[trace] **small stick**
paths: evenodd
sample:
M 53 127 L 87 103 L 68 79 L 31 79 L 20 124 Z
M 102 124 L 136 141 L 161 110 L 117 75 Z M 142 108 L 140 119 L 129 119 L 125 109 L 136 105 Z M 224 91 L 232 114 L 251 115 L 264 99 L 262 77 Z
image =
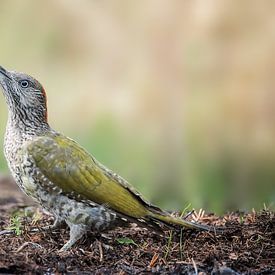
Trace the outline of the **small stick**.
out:
M 99 261 L 102 262 L 103 260 L 103 251 L 101 242 L 99 240 L 98 245 L 99 249 L 100 257 Z
M 35 247 L 36 248 L 42 249 L 44 248 L 40 245 L 36 243 L 28 242 L 26 242 L 22 244 L 15 252 L 17 253 L 24 249 L 26 246 L 31 245 Z
M 12 234 L 15 232 L 12 230 L 2 230 L 4 231 L 0 231 L 0 235 L 7 235 Z

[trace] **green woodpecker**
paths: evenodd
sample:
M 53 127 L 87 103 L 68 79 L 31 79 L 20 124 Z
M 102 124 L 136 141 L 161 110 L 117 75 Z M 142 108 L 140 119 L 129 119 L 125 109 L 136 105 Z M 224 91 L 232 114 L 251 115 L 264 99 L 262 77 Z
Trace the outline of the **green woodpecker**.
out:
M 48 124 L 47 115 L 46 94 L 44 89 L 38 81 L 26 74 L 6 70 L 0 66 L 0 82 L 8 107 L 8 119 L 4 144 L 4 152 L 11 172 L 16 182 L 22 191 L 39 203 L 42 207 L 54 215 L 55 221 L 52 227 L 56 227 L 62 222 L 66 222 L 70 229 L 70 240 L 60 249 L 63 251 L 68 249 L 88 231 L 93 230 L 102 231 L 120 222 L 129 223 L 136 223 L 152 230 L 160 229 L 159 224 L 164 224 L 171 227 L 185 227 L 209 231 L 209 227 L 176 218 L 145 200 L 126 180 L 105 167 L 73 140 L 52 129 Z

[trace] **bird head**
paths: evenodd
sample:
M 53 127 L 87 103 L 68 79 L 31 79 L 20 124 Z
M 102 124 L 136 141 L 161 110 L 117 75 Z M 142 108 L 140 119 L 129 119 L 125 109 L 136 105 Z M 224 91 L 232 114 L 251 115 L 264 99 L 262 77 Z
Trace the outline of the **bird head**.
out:
M 26 74 L 7 70 L 0 66 L 0 85 L 2 86 L 4 95 L 7 103 L 10 115 L 15 119 L 19 120 L 22 122 L 29 122 L 33 124 L 37 124 L 47 122 L 47 103 L 45 91 L 41 84 L 37 80 L 30 76 Z

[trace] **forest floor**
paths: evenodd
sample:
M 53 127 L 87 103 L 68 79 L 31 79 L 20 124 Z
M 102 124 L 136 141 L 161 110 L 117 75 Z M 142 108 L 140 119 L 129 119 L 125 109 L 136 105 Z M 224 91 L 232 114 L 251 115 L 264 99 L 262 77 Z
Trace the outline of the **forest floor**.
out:
M 189 216 L 198 219 L 200 223 L 224 228 L 223 233 L 202 232 L 187 230 L 182 230 L 181 234 L 170 231 L 165 232 L 165 237 L 134 225 L 128 228 L 118 228 L 109 232 L 89 234 L 81 240 L 69 251 L 60 253 L 58 251 L 69 238 L 67 227 L 52 231 L 43 231 L 31 232 L 32 229 L 52 224 L 53 218 L 39 208 L 22 194 L 10 179 L 0 177 L 0 231 L 11 230 L 11 234 L 0 234 L 0 274 L 116 274 L 233 274 L 275 274 L 275 213 L 268 210 L 263 210 L 257 213 L 253 211 L 249 213 L 232 213 L 219 217 L 212 214 L 195 214 Z

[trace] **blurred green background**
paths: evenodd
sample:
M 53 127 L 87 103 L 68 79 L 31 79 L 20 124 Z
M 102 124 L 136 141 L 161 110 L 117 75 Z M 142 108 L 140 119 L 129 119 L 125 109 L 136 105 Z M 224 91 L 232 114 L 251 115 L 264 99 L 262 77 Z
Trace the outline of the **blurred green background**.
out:
M 275 34 L 274 1 L 133 1 L 51 0 L 47 1 L 29 0 L 1 0 L 0 5 L 0 64 L 8 69 L 29 73 L 42 82 L 48 94 L 49 120 L 51 126 L 78 141 L 103 163 L 127 179 L 149 199 L 160 206 L 170 209 L 182 209 L 191 202 L 192 207 L 218 212 L 240 209 L 262 208 L 264 204 L 274 209 L 275 191 Z M 3 142 L 7 113 L 4 98 L 0 95 L 0 142 Z M 0 173 L 8 173 L 2 149 L 0 155 Z

